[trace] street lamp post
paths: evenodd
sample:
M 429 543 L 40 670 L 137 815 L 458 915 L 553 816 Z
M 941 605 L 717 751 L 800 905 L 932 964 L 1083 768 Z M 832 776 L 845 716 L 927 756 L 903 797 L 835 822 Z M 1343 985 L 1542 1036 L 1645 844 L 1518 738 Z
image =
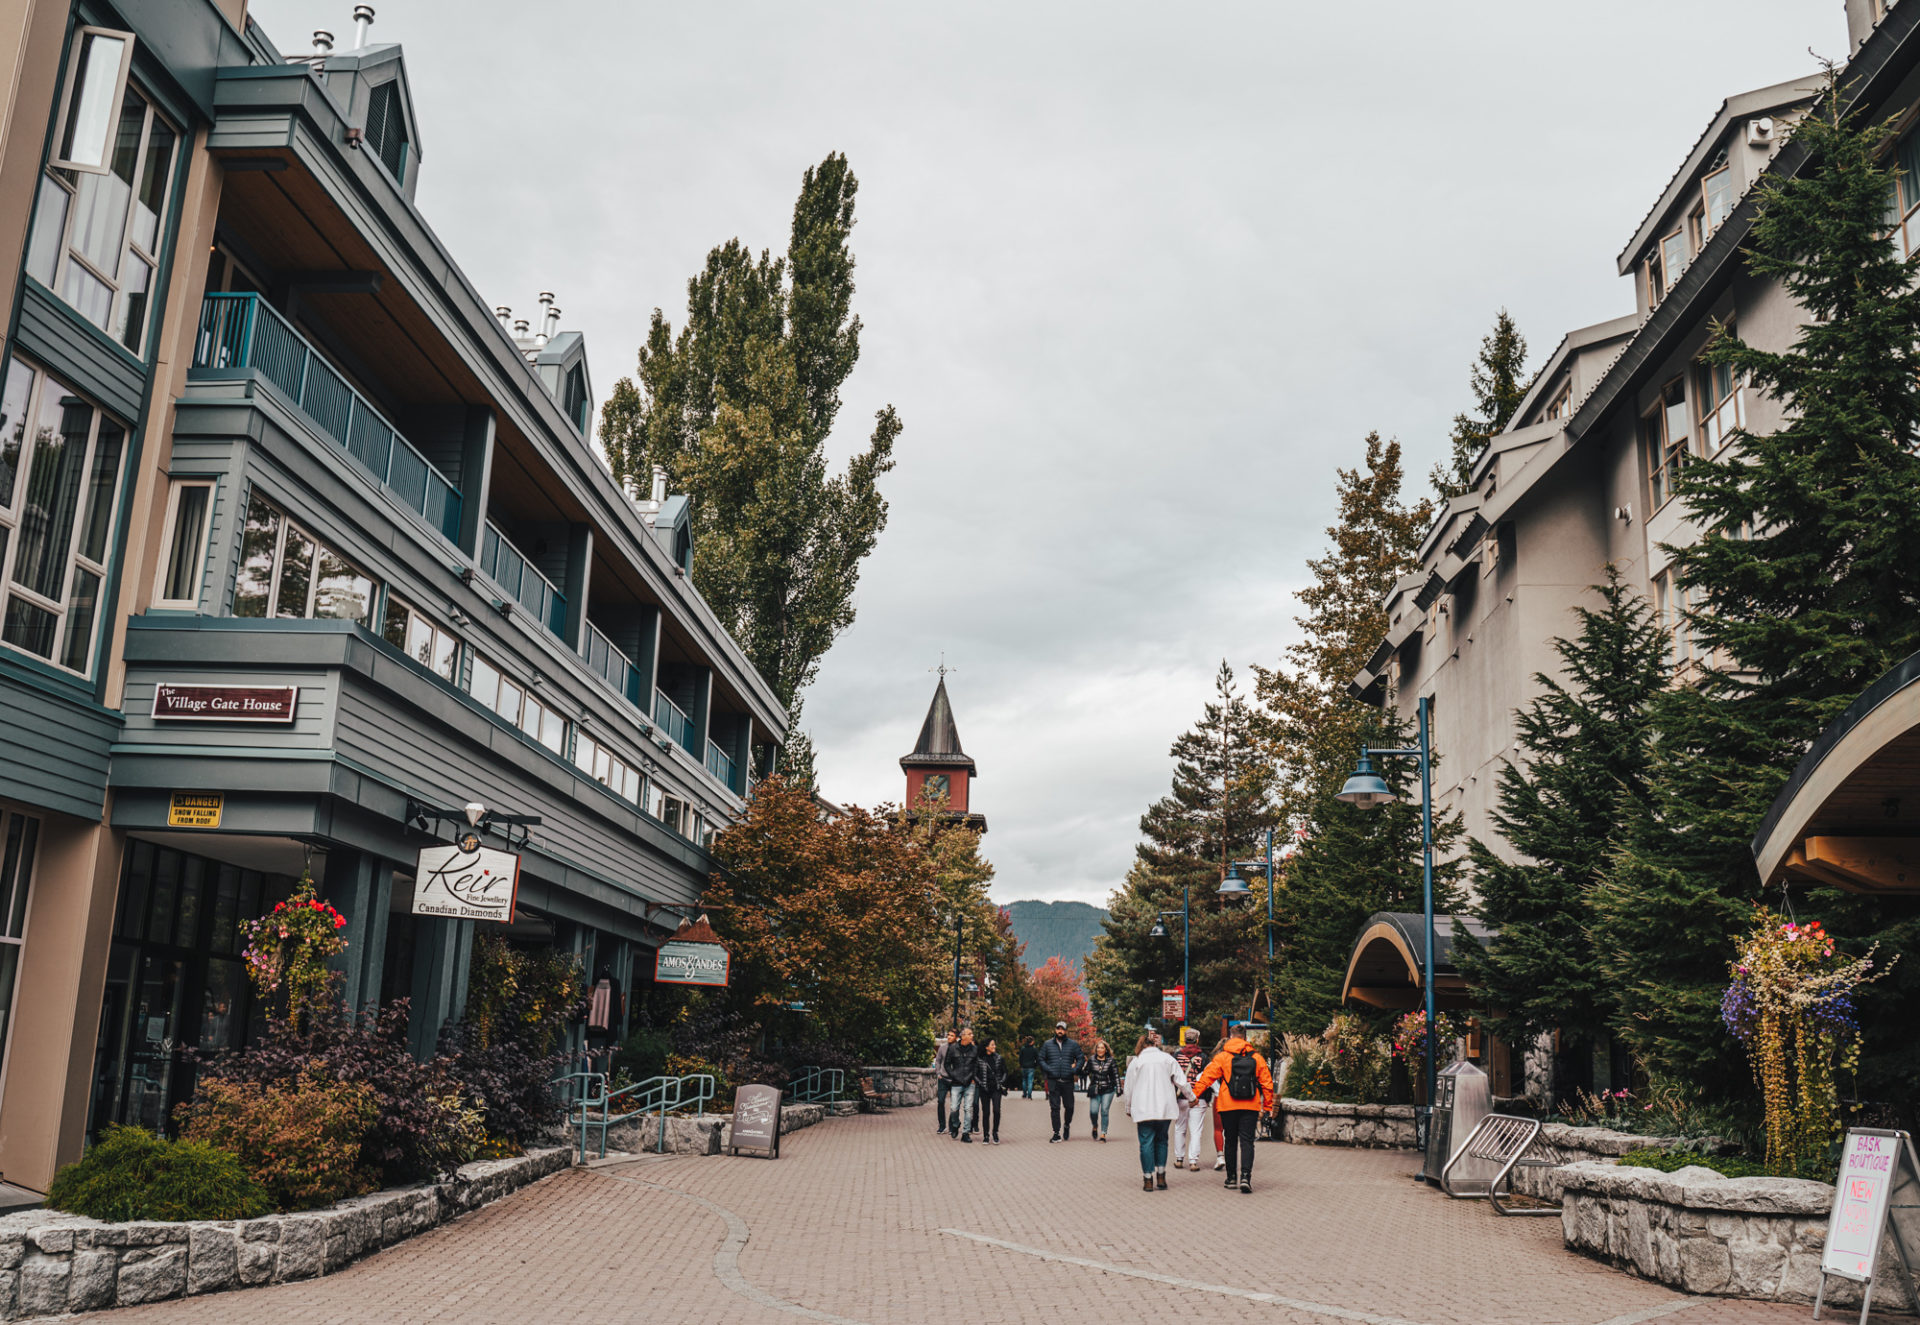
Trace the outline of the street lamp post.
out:
M 1183 885 L 1183 901 L 1180 911 L 1160 911 L 1155 924 L 1149 932 L 1149 938 L 1159 939 L 1167 937 L 1163 922 L 1166 917 L 1176 915 L 1181 917 L 1183 930 L 1182 1024 L 1189 1023 L 1188 1009 L 1185 1005 L 1190 996 L 1190 885 Z
M 962 941 L 964 929 L 964 912 L 955 911 L 956 934 L 954 962 L 953 1027 L 957 1032 L 960 1026 L 960 988 Z
M 1418 701 L 1418 747 L 1410 749 L 1380 749 L 1363 746 L 1358 766 L 1336 798 L 1366 810 L 1391 803 L 1399 798 L 1372 767 L 1371 757 L 1411 758 L 1418 762 L 1421 786 L 1423 863 L 1424 963 L 1422 982 L 1425 998 L 1425 1067 L 1427 1108 L 1430 1112 L 1436 1099 L 1437 1080 L 1435 964 L 1435 922 L 1433 892 L 1433 849 L 1430 726 L 1431 697 L 1422 696 Z

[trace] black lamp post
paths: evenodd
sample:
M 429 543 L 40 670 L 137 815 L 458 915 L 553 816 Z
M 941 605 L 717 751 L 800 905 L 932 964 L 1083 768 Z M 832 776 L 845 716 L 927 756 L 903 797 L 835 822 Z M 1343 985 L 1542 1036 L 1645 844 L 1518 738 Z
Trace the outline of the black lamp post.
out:
M 1181 919 L 1183 927 L 1183 940 L 1182 1023 L 1186 1024 L 1190 1019 L 1187 1014 L 1189 1010 L 1185 1005 L 1190 997 L 1190 887 L 1183 884 L 1183 906 L 1177 911 L 1160 911 L 1153 927 L 1149 932 L 1149 938 L 1162 939 L 1168 936 L 1163 922 L 1166 917 L 1178 915 Z
M 1424 943 L 1424 969 L 1422 981 L 1425 997 L 1425 1069 L 1427 1109 L 1432 1110 L 1436 1097 L 1437 1078 L 1435 970 L 1435 921 L 1433 895 L 1433 857 L 1430 722 L 1431 697 L 1418 699 L 1418 748 L 1386 749 L 1363 747 L 1357 768 L 1336 798 L 1366 810 L 1395 802 L 1399 797 L 1374 770 L 1370 758 L 1377 756 L 1415 759 L 1418 763 L 1421 785 L 1423 860 Z

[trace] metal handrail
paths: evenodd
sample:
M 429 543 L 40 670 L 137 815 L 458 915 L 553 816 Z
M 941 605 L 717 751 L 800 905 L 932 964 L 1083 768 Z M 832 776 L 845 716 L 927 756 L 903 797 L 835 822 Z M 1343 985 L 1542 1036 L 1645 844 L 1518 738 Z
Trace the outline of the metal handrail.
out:
M 565 628 L 566 598 L 550 580 L 489 521 L 485 524 L 479 568 L 512 598 L 526 608 L 554 635 L 562 636 Z
M 654 719 L 657 725 L 664 729 L 669 737 L 679 744 L 690 754 L 695 753 L 695 738 L 690 717 L 662 691 L 655 692 Z
M 251 369 L 271 384 L 385 488 L 450 542 L 458 544 L 463 504 L 461 493 L 259 294 L 242 292 L 205 294 L 191 367 L 199 377 L 222 377 L 228 370 Z
M 590 1109 L 596 1102 L 604 1106 L 607 1077 L 604 1072 L 580 1069 L 552 1079 L 549 1084 L 553 1087 L 562 1087 L 563 1103 L 567 1116 L 569 1130 L 578 1125 L 576 1151 L 578 1162 L 584 1162 Z M 604 1131 L 603 1127 L 601 1153 L 604 1158 Z M 582 1084 L 577 1092 L 573 1084 L 576 1080 Z
M 800 1077 L 789 1081 L 782 1093 L 797 1103 L 829 1101 L 839 1098 L 845 1088 L 844 1069 L 810 1066 L 802 1069 Z
M 606 1093 L 604 1074 L 585 1074 L 601 1076 L 602 1090 L 598 1096 L 585 1099 L 579 1104 L 580 1154 L 584 1162 L 588 1129 L 597 1127 L 599 1131 L 598 1157 L 605 1158 L 608 1127 L 632 1118 L 653 1113 L 659 1114 L 658 1150 L 664 1152 L 667 1115 L 693 1105 L 696 1116 L 704 1116 L 704 1104 L 715 1097 L 715 1078 L 710 1074 L 689 1074 L 681 1076 L 655 1076 Z M 614 1112 L 615 1102 L 633 1096 L 635 1107 L 619 1113 Z

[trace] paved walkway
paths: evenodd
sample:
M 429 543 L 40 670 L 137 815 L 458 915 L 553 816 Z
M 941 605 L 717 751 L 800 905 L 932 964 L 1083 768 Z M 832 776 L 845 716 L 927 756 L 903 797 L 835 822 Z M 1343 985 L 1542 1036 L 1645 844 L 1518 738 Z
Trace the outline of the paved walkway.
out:
M 782 1159 L 665 1157 L 565 1173 L 324 1279 L 101 1314 L 116 1325 L 156 1322 L 502 1322 L 844 1322 L 972 1325 L 1048 1321 L 1254 1321 L 1285 1325 L 1456 1325 L 1631 1325 L 1672 1316 L 1678 1325 L 1798 1325 L 1811 1309 L 1685 1297 L 1564 1251 L 1558 1221 L 1501 1219 L 1479 1203 L 1456 1203 L 1410 1180 L 1411 1154 L 1259 1145 L 1252 1196 L 1222 1191 L 1218 1174 L 1172 1171 L 1168 1193 L 1142 1193 L 1132 1127 L 1117 1117 L 1114 1141 L 1049 1144 L 1044 1101 L 1008 1100 L 1002 1146 L 965 1145 L 933 1135 L 931 1108 L 833 1120 L 783 1139 Z

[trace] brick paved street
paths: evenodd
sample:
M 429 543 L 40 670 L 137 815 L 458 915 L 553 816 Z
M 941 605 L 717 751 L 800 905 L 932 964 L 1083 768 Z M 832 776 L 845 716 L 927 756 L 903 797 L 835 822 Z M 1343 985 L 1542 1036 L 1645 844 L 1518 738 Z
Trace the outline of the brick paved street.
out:
M 1563 1251 L 1558 1220 L 1502 1220 L 1478 1203 L 1451 1202 L 1409 1180 L 1412 1155 L 1260 1144 L 1252 1196 L 1222 1191 L 1217 1174 L 1172 1172 L 1170 1192 L 1142 1194 L 1131 1127 L 1117 1116 L 1114 1142 L 1049 1145 L 1045 1103 L 1009 1100 L 1001 1147 L 961 1144 L 933 1136 L 931 1108 L 834 1120 L 784 1139 L 782 1159 L 664 1157 L 563 1174 L 325 1279 L 107 1313 L 114 1325 L 168 1322 L 597 1322 L 763 1322 L 811 1320 L 967 1325 L 1035 1321 L 1257 1321 L 1294 1325 L 1355 1321 L 1386 1325 L 1622 1325 L 1672 1316 L 1683 1325 L 1782 1325 L 1810 1318 L 1810 1308 L 1687 1298 Z

